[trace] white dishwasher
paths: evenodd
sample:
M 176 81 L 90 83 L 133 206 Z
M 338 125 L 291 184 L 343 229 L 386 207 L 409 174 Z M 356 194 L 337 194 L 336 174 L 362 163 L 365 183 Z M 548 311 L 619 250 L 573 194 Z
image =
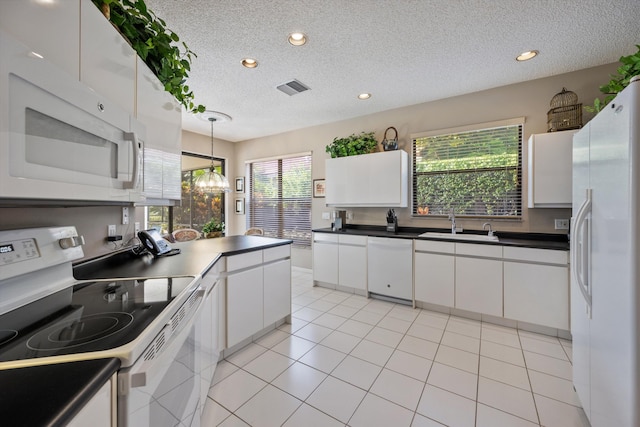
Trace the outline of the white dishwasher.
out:
M 393 238 L 368 237 L 368 291 L 372 293 L 407 300 L 413 300 L 413 240 L 409 239 Z

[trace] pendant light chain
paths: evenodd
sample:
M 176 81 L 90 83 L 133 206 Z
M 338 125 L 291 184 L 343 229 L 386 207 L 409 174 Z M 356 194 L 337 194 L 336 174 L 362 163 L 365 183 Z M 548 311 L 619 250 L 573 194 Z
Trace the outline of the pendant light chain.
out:
M 195 185 L 203 191 L 207 193 L 220 193 L 229 192 L 230 188 L 228 180 L 225 176 L 219 173 L 215 170 L 213 152 L 214 139 L 213 136 L 213 123 L 218 120 L 212 116 L 207 118 L 211 124 L 211 164 L 209 170 L 198 177 L 195 181 Z

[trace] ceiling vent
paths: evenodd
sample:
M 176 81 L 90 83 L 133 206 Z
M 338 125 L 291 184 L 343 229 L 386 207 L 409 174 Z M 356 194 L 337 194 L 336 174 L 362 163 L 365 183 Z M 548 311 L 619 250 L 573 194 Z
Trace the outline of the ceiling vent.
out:
M 294 80 L 288 82 L 281 85 L 277 86 L 277 89 L 285 93 L 290 96 L 309 90 L 311 89 L 299 81 L 294 79 Z

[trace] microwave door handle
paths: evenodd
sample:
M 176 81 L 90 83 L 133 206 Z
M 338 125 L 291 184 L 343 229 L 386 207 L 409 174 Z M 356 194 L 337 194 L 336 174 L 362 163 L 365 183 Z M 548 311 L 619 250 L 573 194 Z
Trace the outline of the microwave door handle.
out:
M 131 176 L 131 181 L 125 182 L 124 185 L 124 189 L 134 189 L 138 188 L 142 172 L 141 164 L 142 160 L 142 142 L 138 140 L 137 136 L 135 132 L 124 132 L 124 139 L 132 142 L 133 154 L 133 168 Z

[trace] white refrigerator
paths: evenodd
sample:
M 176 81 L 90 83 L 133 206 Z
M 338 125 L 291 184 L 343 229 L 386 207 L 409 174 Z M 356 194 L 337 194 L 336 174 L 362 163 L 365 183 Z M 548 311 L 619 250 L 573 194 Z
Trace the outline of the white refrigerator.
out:
M 574 386 L 592 427 L 633 427 L 640 426 L 640 254 L 638 248 L 640 241 L 640 75 L 573 137 L 573 190 L 571 248 L 571 329 L 573 340 L 573 378 Z

